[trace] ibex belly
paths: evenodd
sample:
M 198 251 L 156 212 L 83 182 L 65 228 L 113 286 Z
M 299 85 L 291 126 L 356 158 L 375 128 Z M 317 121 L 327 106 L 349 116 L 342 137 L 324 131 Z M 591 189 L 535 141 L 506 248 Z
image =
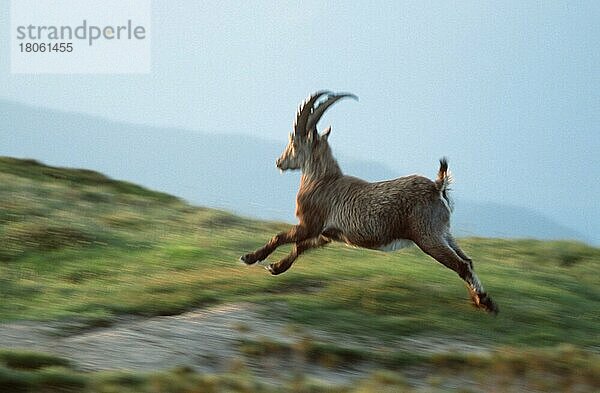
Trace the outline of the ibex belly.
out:
M 391 242 L 382 244 L 378 243 L 376 239 L 370 239 L 359 236 L 354 236 L 351 234 L 345 234 L 341 232 L 328 231 L 328 237 L 332 240 L 342 241 L 349 246 L 356 247 L 365 248 L 387 252 L 389 252 L 412 246 L 414 243 L 410 240 L 401 238 L 392 240 Z
M 360 225 L 365 223 L 359 221 L 359 225 L 352 225 L 341 220 L 332 220 L 325 228 L 322 234 L 332 240 L 343 242 L 350 246 L 382 251 L 389 252 L 408 247 L 414 245 L 413 241 L 403 237 L 405 231 L 393 230 L 394 235 L 386 234 L 387 230 L 382 231 L 380 227 L 367 225 Z
M 412 246 L 414 244 L 411 240 L 405 239 L 396 239 L 391 242 L 382 246 L 378 247 L 377 249 L 381 251 L 388 252 L 394 251 L 400 249 Z

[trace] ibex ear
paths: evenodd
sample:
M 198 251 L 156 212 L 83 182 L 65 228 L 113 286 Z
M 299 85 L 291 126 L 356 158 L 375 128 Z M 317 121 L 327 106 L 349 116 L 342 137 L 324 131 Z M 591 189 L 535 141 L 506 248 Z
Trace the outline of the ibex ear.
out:
M 331 126 L 328 126 L 323 132 L 320 136 L 320 140 L 327 141 L 328 138 L 331 131 Z

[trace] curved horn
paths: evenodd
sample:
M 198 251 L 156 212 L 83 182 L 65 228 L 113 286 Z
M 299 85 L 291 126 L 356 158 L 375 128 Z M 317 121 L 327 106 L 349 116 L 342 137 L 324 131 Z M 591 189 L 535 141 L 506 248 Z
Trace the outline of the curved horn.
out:
M 310 115 L 313 110 L 314 103 L 322 96 L 331 92 L 325 91 L 318 91 L 310 96 L 301 103 L 297 111 L 296 116 L 293 127 L 294 129 L 294 135 L 298 137 L 303 137 L 306 135 L 307 129 L 306 125 Z
M 328 95 L 327 99 L 319 104 L 309 116 L 307 122 L 306 129 L 309 130 L 315 129 L 318 122 L 328 108 L 340 99 L 348 97 L 357 100 L 359 99 L 356 95 L 349 93 L 342 93 L 340 94 L 332 94 Z

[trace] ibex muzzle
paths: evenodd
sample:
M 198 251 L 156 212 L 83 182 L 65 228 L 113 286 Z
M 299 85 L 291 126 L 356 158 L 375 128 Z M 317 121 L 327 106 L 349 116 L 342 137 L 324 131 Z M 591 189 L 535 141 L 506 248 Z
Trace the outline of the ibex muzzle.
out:
M 319 91 L 310 96 L 299 106 L 287 146 L 275 163 L 281 171 L 299 169 L 303 171 L 296 201 L 296 214 L 300 222 L 289 230 L 276 235 L 260 249 L 240 257 L 243 262 L 250 264 L 265 260 L 278 246 L 288 243 L 295 243 L 292 252 L 280 261 L 268 265 L 267 269 L 273 274 L 279 274 L 288 270 L 299 255 L 309 249 L 326 245 L 332 241 L 339 241 L 354 246 L 384 251 L 392 251 L 414 243 L 426 253 L 447 267 L 455 271 L 467 284 L 472 301 L 478 307 L 494 313 L 498 313 L 498 307 L 486 293 L 474 271 L 472 261 L 459 247 L 449 231 L 449 223 L 452 205 L 448 195 L 449 173 L 446 159 L 441 160 L 436 181 L 417 175 L 404 176 L 393 180 L 372 183 L 353 177 L 344 175 L 332 154 L 328 142 L 331 126 L 319 135 L 317 124 L 326 110 L 337 101 L 347 97 L 357 99 L 354 95 L 346 93 L 336 94 L 326 91 Z

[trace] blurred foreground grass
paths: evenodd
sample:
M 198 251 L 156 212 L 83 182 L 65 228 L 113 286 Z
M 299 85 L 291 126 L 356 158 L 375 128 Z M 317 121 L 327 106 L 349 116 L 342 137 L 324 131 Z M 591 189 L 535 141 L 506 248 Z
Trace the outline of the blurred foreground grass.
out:
M 55 356 L 30 352 L 0 351 L 0 391 L 15 392 L 116 392 L 159 393 L 163 392 L 200 393 L 220 392 L 241 393 L 268 393 L 272 392 L 313 393 L 418 392 L 424 389 L 415 389 L 399 374 L 392 369 L 376 371 L 349 386 L 336 385 L 298 375 L 281 382 L 275 386 L 257 378 L 241 363 L 233 366 L 229 372 L 217 374 L 199 374 L 186 367 L 150 373 L 133 373 L 125 371 L 99 372 L 83 372 L 73 369 L 68 360 Z M 590 354 L 569 346 L 564 346 L 553 350 L 529 350 L 501 348 L 488 355 L 463 355 L 441 354 L 426 356 L 413 360 L 412 366 L 435 368 L 427 381 L 426 391 L 456 391 L 444 384 L 449 380 L 464 385 L 460 391 L 466 392 L 471 391 L 461 374 L 468 375 L 485 391 L 549 391 L 574 392 L 585 391 L 600 384 L 600 362 Z
M 460 239 L 461 246 L 472 257 L 481 280 L 502 310 L 496 319 L 469 306 L 465 287 L 457 276 L 415 248 L 389 254 L 336 245 L 305 254 L 286 275 L 273 277 L 259 267 L 243 267 L 238 261 L 239 256 L 262 245 L 270 236 L 289 225 L 244 219 L 221 211 L 194 207 L 174 197 L 128 183 L 111 180 L 96 172 L 48 167 L 35 162 L 0 157 L 0 321 L 77 319 L 92 325 L 107 325 L 119 314 L 133 314 L 147 316 L 175 314 L 209 304 L 245 301 L 260 303 L 271 318 L 281 318 L 303 326 L 352 335 L 374 337 L 385 342 L 408 337 L 447 337 L 492 347 L 509 345 L 524 348 L 554 347 L 564 343 L 595 354 L 599 350 L 600 302 L 600 250 L 577 242 L 486 239 Z M 155 387 L 174 378 L 184 384 L 190 379 L 206 378 L 212 384 L 233 383 L 224 376 L 199 376 L 179 371 L 152 376 L 122 377 Z M 40 380 L 64 374 L 88 386 L 89 378 L 112 381 L 110 374 L 82 375 L 65 368 L 8 374 Z M 271 259 L 282 257 L 289 247 L 276 252 Z M 6 369 L 0 369 L 0 375 L 8 376 Z

